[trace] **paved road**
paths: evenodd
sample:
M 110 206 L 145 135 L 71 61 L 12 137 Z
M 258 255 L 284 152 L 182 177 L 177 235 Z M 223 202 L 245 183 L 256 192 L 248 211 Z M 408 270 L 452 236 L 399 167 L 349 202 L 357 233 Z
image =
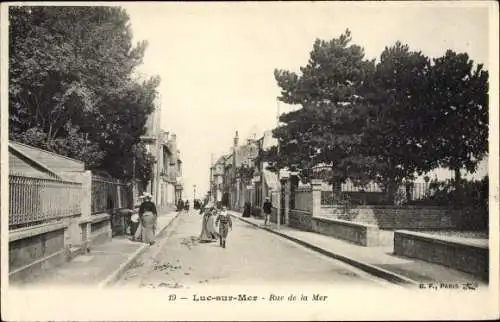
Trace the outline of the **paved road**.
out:
M 274 285 L 279 284 L 286 285 L 303 283 L 310 286 L 316 283 L 325 286 L 332 286 L 341 284 L 388 285 L 386 282 L 339 261 L 331 259 L 285 239 L 233 218 L 233 230 L 229 236 L 226 249 L 220 248 L 218 242 L 206 243 L 199 243 L 197 239 L 201 230 L 201 216 L 193 212 L 180 215 L 162 238 L 125 273 L 115 286 L 120 287 L 138 286 L 145 287 L 153 287 L 190 288 L 200 284 L 213 285 L 258 284 Z

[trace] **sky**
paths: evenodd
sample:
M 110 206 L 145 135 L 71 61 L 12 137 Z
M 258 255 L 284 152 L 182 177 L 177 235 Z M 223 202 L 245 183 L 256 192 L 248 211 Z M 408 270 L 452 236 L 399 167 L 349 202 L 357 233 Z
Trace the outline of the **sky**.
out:
M 137 2 L 122 5 L 130 15 L 134 41 L 147 40 L 148 46 L 140 72 L 146 75 L 159 75 L 162 81 L 159 90 L 161 97 L 161 125 L 164 130 L 176 133 L 183 164 L 184 195 L 192 199 L 194 184 L 199 198 L 208 190 L 211 153 L 216 158 L 230 150 L 235 132 L 239 131 L 240 143 L 255 132 L 258 136 L 276 125 L 278 88 L 272 71 L 277 68 L 298 72 L 300 67 L 306 65 L 315 38 L 329 40 L 337 37 L 347 29 L 351 30 L 353 42 L 364 47 L 367 58 L 377 58 L 386 46 L 392 45 L 398 40 L 409 45 L 412 50 L 419 50 L 431 58 L 443 55 L 447 49 L 468 53 L 471 59 L 488 67 L 489 51 L 488 40 L 489 24 L 487 8 L 478 4 L 416 3 L 386 3 L 280 2 L 258 3 L 245 2 L 193 3 L 143 3 Z M 280 111 L 285 112 L 293 108 L 280 102 Z

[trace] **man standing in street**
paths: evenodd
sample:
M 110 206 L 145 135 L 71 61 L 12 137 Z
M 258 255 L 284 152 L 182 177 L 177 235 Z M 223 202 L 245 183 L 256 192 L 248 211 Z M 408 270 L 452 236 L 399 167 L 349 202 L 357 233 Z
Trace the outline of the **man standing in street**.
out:
M 266 197 L 263 205 L 263 209 L 265 217 L 265 221 L 264 224 L 265 226 L 268 225 L 269 221 L 270 221 L 270 217 L 271 213 L 272 205 L 269 197 Z

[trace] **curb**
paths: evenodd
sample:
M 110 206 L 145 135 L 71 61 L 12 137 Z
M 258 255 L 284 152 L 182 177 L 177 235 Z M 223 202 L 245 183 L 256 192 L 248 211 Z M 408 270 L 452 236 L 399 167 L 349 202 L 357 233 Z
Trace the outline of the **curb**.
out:
M 266 227 L 264 227 L 235 215 L 230 215 L 246 223 L 262 229 L 292 241 L 329 257 L 346 263 L 361 270 L 395 284 L 401 285 L 412 286 L 418 285 L 419 283 L 411 279 L 376 266 L 346 256 L 340 255 L 299 239 Z
M 149 249 L 150 245 L 144 244 L 127 258 L 128 259 L 117 268 L 114 272 L 109 275 L 102 281 L 98 284 L 98 288 L 103 288 L 111 285 L 118 280 L 121 276 L 131 265 L 135 260 Z M 170 227 L 171 225 L 179 215 L 181 213 L 176 213 L 168 223 L 167 225 L 160 230 L 157 234 L 157 237 L 164 233 L 166 229 Z

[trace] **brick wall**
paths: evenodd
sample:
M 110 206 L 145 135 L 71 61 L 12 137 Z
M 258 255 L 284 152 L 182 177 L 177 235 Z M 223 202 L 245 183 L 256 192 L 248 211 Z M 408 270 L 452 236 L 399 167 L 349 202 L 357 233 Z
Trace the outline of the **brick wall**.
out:
M 415 258 L 453 268 L 479 277 L 487 281 L 489 276 L 489 248 L 486 246 L 475 245 L 471 243 L 461 242 L 437 237 L 427 234 L 405 231 L 396 231 L 394 234 L 394 253 L 397 255 Z
M 351 208 L 347 211 L 340 207 L 322 207 L 320 216 L 330 217 L 330 218 L 347 220 L 355 222 L 360 222 L 375 225 L 382 229 L 451 229 L 456 227 L 451 210 L 447 208 L 441 207 L 403 206 L 360 206 Z
M 362 223 L 358 223 L 335 219 L 314 217 L 312 220 L 312 230 L 317 233 L 345 240 L 363 246 L 376 246 L 380 245 L 379 236 L 379 230 L 377 226 Z
M 312 231 L 312 214 L 309 212 L 300 211 L 291 209 L 289 212 L 289 226 L 303 230 L 310 231 Z

